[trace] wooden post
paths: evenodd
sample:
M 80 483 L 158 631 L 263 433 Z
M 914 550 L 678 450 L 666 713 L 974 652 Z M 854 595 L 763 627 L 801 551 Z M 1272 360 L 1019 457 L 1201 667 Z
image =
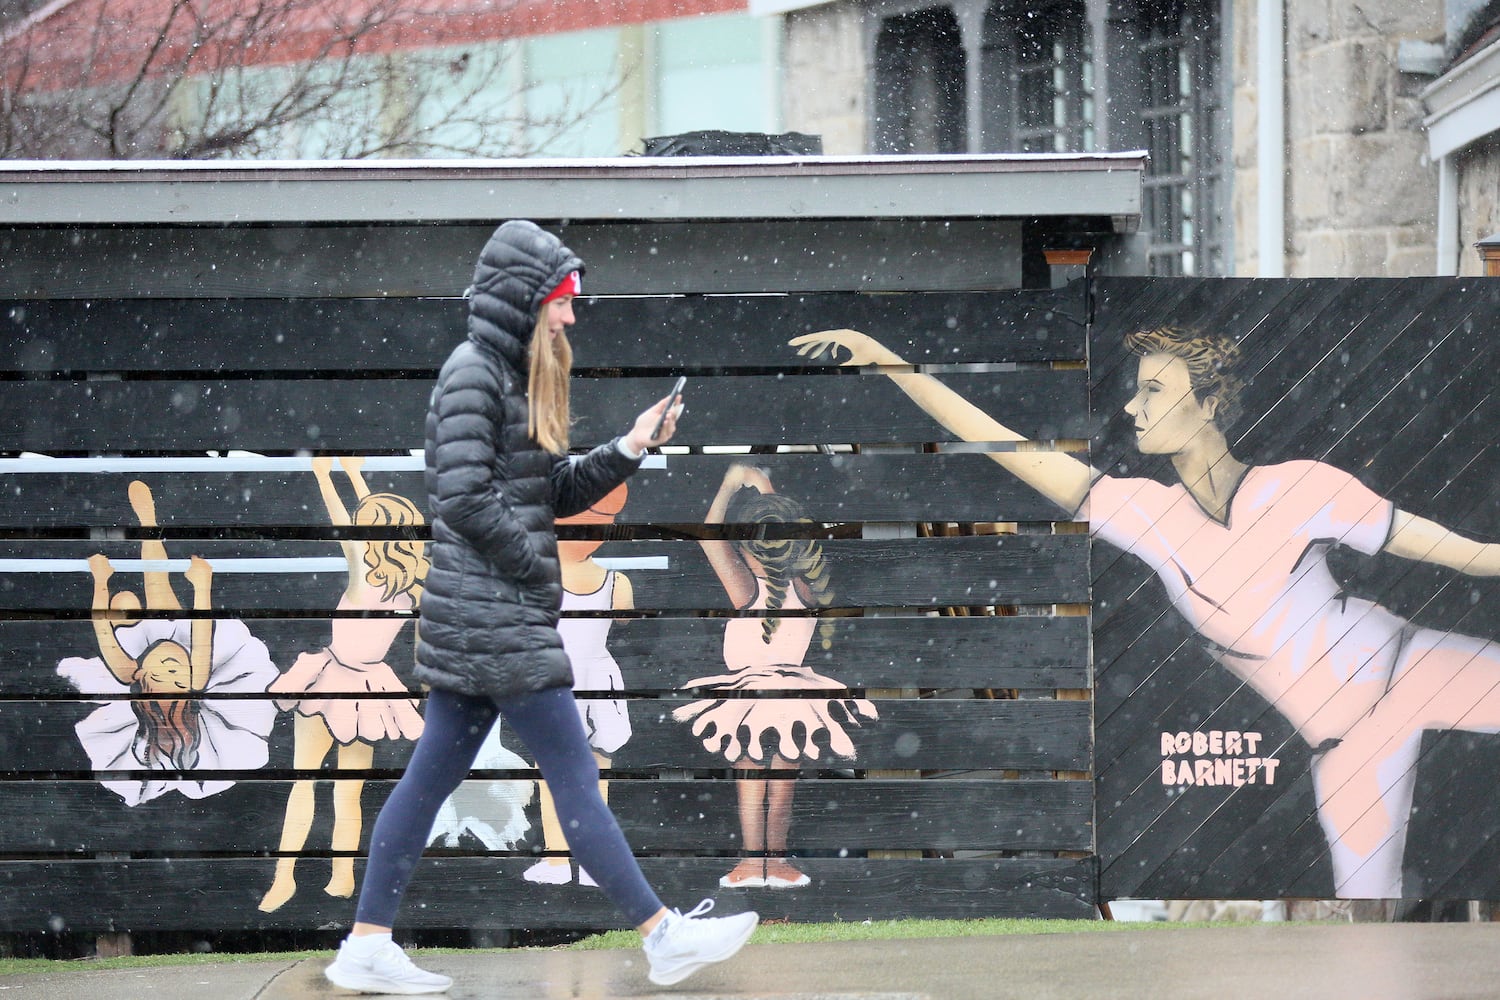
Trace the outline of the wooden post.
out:
M 1483 274 L 1487 276 L 1500 277 L 1500 233 L 1496 233 L 1474 243 L 1483 263 Z

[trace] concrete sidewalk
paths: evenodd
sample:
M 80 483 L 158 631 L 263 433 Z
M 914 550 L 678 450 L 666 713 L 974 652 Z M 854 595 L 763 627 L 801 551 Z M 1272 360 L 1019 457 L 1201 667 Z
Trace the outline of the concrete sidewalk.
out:
M 668 989 L 649 984 L 640 951 L 514 950 L 418 956 L 421 965 L 454 977 L 453 1000 L 606 1000 L 618 997 L 672 997 L 683 1000 L 949 1000 L 1147 998 L 1171 1000 L 1235 1000 L 1252 997 L 1279 1000 L 1476 1000 L 1500 996 L 1500 924 L 1270 924 L 1252 927 L 1154 928 L 1027 936 L 951 938 L 859 943 L 751 945 L 734 959 Z M 123 971 L 70 971 L 0 977 L 0 998 L 22 1000 L 309 1000 L 352 996 L 329 985 L 321 975 L 325 959 L 294 962 L 267 961 Z

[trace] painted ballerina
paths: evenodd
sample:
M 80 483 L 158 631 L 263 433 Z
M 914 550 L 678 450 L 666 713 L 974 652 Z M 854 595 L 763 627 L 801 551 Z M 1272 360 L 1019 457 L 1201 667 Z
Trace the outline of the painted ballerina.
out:
M 603 541 L 591 539 L 559 540 L 558 545 L 564 611 L 622 611 L 634 609 L 634 590 L 629 576 L 596 561 L 593 557 Z M 606 643 L 614 619 L 606 616 L 564 617 L 557 626 L 574 672 L 574 691 L 593 692 L 621 691 L 624 686 L 623 673 Z M 577 698 L 577 709 L 600 769 L 608 769 L 612 756 L 628 741 L 633 732 L 624 698 Z M 571 881 L 571 864 L 566 852 L 566 839 L 545 782 L 537 783 L 545 849 L 550 855 L 534 863 L 522 876 L 529 881 L 546 884 L 564 884 Z M 556 522 L 563 525 L 612 523 L 628 498 L 628 486 L 622 483 L 587 511 Z M 579 885 L 590 886 L 597 884 L 583 867 L 578 868 Z M 608 801 L 608 780 L 599 781 L 601 796 Z
M 1402 865 L 1421 734 L 1425 729 L 1500 732 L 1500 644 L 1416 626 L 1375 603 L 1342 593 L 1325 560 L 1335 544 L 1369 555 L 1383 552 L 1477 576 L 1500 576 L 1500 545 L 1468 539 L 1430 520 L 1397 508 L 1348 474 L 1319 460 L 1248 466 L 1231 453 L 1225 431 L 1233 422 L 1242 384 L 1234 372 L 1239 350 L 1229 338 L 1164 328 L 1129 334 L 1125 343 L 1139 357 L 1136 392 L 1126 406 L 1142 453 L 1169 456 L 1179 482 L 1109 476 L 1061 452 L 992 452 L 991 459 L 1090 525 L 1091 533 L 1152 566 L 1178 612 L 1198 632 L 1217 661 L 1277 707 L 1314 751 L 1312 770 L 1319 819 L 1330 847 L 1336 893 L 1343 898 L 1402 898 Z M 966 441 L 999 442 L 1023 439 L 928 374 L 888 372 L 889 377 L 928 414 Z M 846 365 L 902 366 L 904 360 L 863 333 L 841 330 L 799 336 L 790 342 L 804 357 L 843 350 Z
M 700 544 L 735 609 L 771 613 L 764 617 L 735 618 L 726 623 L 723 647 L 727 673 L 693 679 L 687 687 L 728 692 L 767 690 L 844 690 L 844 685 L 803 665 L 816 631 L 821 630 L 823 647 L 828 647 L 831 619 L 776 612 L 800 612 L 829 604 L 832 596 L 828 568 L 819 543 L 806 539 L 766 537 L 765 525 L 810 523 L 798 502 L 775 491 L 764 471 L 738 463 L 730 466 L 705 520 L 719 525 L 735 510 L 735 520 L 762 526 L 756 538 L 742 541 L 704 540 Z M 875 705 L 863 698 L 834 697 L 824 698 L 726 698 L 695 701 L 674 711 L 674 719 L 692 723 L 692 731 L 710 752 L 721 753 L 738 770 L 792 770 L 821 755 L 816 739 L 826 736 L 833 755 L 852 760 L 856 751 L 845 727 L 879 718 Z M 793 779 L 741 779 L 736 782 L 743 858 L 719 883 L 728 888 L 796 888 L 810 880 L 788 860 L 788 842 L 796 783 Z M 741 729 L 748 731 L 748 741 L 741 742 Z
M 338 768 L 346 773 L 366 770 L 373 764 L 374 744 L 382 740 L 416 740 L 424 726 L 414 698 L 397 696 L 408 691 L 385 659 L 397 635 L 414 619 L 408 615 L 388 615 L 334 618 L 331 624 L 331 640 L 325 649 L 301 654 L 269 687 L 282 711 L 293 710 L 293 766 L 300 771 L 317 770 L 336 746 Z M 427 568 L 423 541 L 398 539 L 380 541 L 348 540 L 341 542 L 348 569 L 347 585 L 337 604 L 338 611 L 411 613 L 418 605 Z M 398 529 L 423 524 L 423 516 L 410 500 L 395 494 L 370 492 L 362 476 L 363 459 L 348 457 L 338 459 L 358 501 L 351 517 L 334 484 L 331 458 L 319 457 L 312 462 L 322 499 L 334 525 Z M 294 863 L 306 840 L 314 818 L 314 782 L 308 778 L 295 782 L 289 795 L 273 884 L 258 907 L 268 913 L 282 907 L 295 893 Z M 344 853 L 332 859 L 332 875 L 324 891 L 332 897 L 350 897 L 354 889 L 353 858 L 362 834 L 362 779 L 334 780 L 332 850 Z M 368 698 L 336 697 L 351 694 L 369 694 Z
M 262 693 L 278 674 L 265 646 L 238 619 L 136 617 L 142 601 L 132 591 L 108 592 L 114 570 L 108 558 L 99 553 L 88 559 L 93 580 L 92 625 L 100 653 L 98 657 L 62 659 L 56 671 L 82 693 L 104 695 L 131 694 L 129 700 L 109 700 L 76 725 L 75 730 L 96 771 L 177 771 L 254 770 L 266 765 L 275 709 L 269 700 L 243 699 L 216 700 L 213 695 Z M 233 787 L 232 780 L 152 778 L 109 779 L 100 783 L 133 807 L 173 790 L 189 798 L 203 798 Z M 142 540 L 141 560 L 163 567 L 143 570 L 145 606 L 148 611 L 183 612 L 166 568 L 168 556 L 162 540 Z M 212 566 L 194 555 L 184 576 L 193 588 L 193 612 L 212 612 Z M 142 528 L 158 527 L 154 497 L 145 482 L 133 481 L 128 488 L 129 502 Z

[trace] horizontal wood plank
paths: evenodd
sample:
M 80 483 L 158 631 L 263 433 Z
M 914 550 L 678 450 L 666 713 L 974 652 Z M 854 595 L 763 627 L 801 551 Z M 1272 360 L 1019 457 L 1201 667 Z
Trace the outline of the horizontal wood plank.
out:
M 1088 596 L 1087 536 L 1026 534 L 889 539 L 822 539 L 818 543 L 830 568 L 829 608 L 923 608 L 1083 602 Z M 166 544 L 171 581 L 183 606 L 192 606 L 192 590 L 180 576 L 190 555 L 198 555 L 213 566 L 211 605 L 222 616 L 253 612 L 331 611 L 347 583 L 347 563 L 334 543 L 245 538 L 172 540 Z M 140 567 L 142 543 L 110 540 L 2 540 L 0 550 L 0 610 L 88 612 L 95 590 L 86 559 L 98 552 L 125 567 L 109 580 L 113 589 L 141 590 Z M 729 611 L 734 609 L 697 542 L 668 540 L 606 542 L 595 558 L 620 561 L 631 577 L 638 611 L 692 610 Z
M 575 368 L 787 368 L 827 365 L 827 360 L 803 358 L 787 346 L 794 335 L 847 327 L 870 335 L 912 363 L 937 364 L 1079 360 L 1084 357 L 1084 289 L 1077 285 L 1061 289 L 968 293 L 731 295 L 582 297 L 574 306 L 579 322 L 571 333 Z M 466 331 L 467 303 L 461 298 L 302 299 L 130 299 L 0 300 L 0 330 L 16 349 L 0 358 L 0 371 L 41 375 L 56 372 L 391 372 L 435 373 Z
M 690 906 L 690 901 L 714 895 L 724 913 L 755 907 L 763 918 L 804 922 L 865 919 L 1017 917 L 1095 919 L 1092 860 L 1047 858 L 874 860 L 858 858 L 806 858 L 796 862 L 812 879 L 808 886 L 793 890 L 722 890 L 717 881 L 727 868 L 721 858 L 645 858 L 640 864 L 648 881 L 670 905 Z M 328 863 L 306 862 L 298 869 L 299 891 L 286 905 L 268 914 L 256 908 L 272 878 L 272 860 L 179 860 L 0 862 L 0 929 L 32 931 L 49 927 L 75 932 L 341 927 L 353 920 L 353 900 L 324 894 Z M 613 928 L 627 925 L 598 889 L 569 885 L 536 885 L 520 877 L 531 862 L 525 858 L 425 858 L 404 899 L 400 918 L 404 927 L 493 929 L 550 927 Z
M 1091 787 L 1088 781 L 917 779 L 848 780 L 797 778 L 792 803 L 793 847 L 802 852 L 901 849 L 950 850 L 1088 850 L 1093 844 Z M 291 782 L 249 779 L 220 794 L 198 800 L 170 794 L 131 807 L 95 781 L 0 781 L 0 811 L 28 822 L 0 825 L 0 851 L 13 856 L 152 851 L 180 856 L 278 853 Z M 616 778 L 608 783 L 608 802 L 636 852 L 684 851 L 733 857 L 742 845 L 737 806 L 739 783 L 732 779 L 665 780 Z M 457 807 L 477 809 L 462 819 L 490 823 L 493 831 L 512 816 L 508 803 L 526 800 L 524 833 L 488 841 L 453 823 L 440 822 L 431 839 L 434 848 L 469 853 L 529 853 L 545 849 L 533 780 L 518 777 L 469 780 L 455 797 Z M 315 786 L 313 824 L 304 846 L 311 855 L 326 854 L 330 845 L 332 781 Z M 360 800 L 370 823 L 396 783 L 390 778 L 366 781 Z
M 364 379 L 336 378 L 79 381 L 26 380 L 8 384 L 0 405 L 0 422 L 15 429 L 8 448 L 44 453 L 251 451 L 281 453 L 309 451 L 402 451 L 420 449 L 431 377 Z M 672 442 L 675 446 L 797 444 L 909 443 L 952 441 L 952 434 L 924 415 L 887 377 L 844 371 L 822 375 L 782 376 L 716 376 L 693 381 L 684 395 L 687 411 Z M 1039 440 L 1088 437 L 1088 414 L 1083 371 L 1022 371 L 946 374 L 941 380 L 1027 437 Z M 624 432 L 636 415 L 670 391 L 670 378 L 575 378 L 572 390 L 575 446 L 594 446 Z
M 0 273 L 0 297 L 98 298 L 271 296 L 314 297 L 458 296 L 469 283 L 477 257 L 495 227 L 484 225 L 113 226 L 80 225 L 65 227 L 0 227 L 0 253 L 8 264 Z M 759 293 L 769 291 L 890 291 L 1018 288 L 1021 283 L 1021 221 L 1012 219 L 898 220 L 785 219 L 748 221 L 631 222 L 548 224 L 587 263 L 587 289 L 604 294 Z M 99 268 L 99 260 L 131 261 L 131 267 Z
M 815 648 L 804 662 L 853 689 L 880 688 L 971 689 L 1000 688 L 1047 689 L 1089 687 L 1087 617 L 913 615 L 898 617 L 832 618 L 828 649 Z M 634 692 L 678 691 L 715 663 L 722 663 L 725 619 L 665 617 L 618 619 L 607 634 L 608 648 L 619 663 L 628 689 Z M 98 655 L 92 627 L 88 622 L 0 619 L 0 698 L 71 697 L 77 693 L 56 670 L 62 657 Z M 322 649 L 331 639 L 328 618 L 260 618 L 247 622 L 251 634 L 265 644 L 271 662 L 284 670 L 303 651 Z M 412 658 L 406 629 L 386 658 L 401 670 Z
M 801 728 L 791 729 L 802 769 L 969 769 L 1086 770 L 1090 765 L 1089 703 L 1080 701 L 923 698 L 915 699 L 868 698 L 865 705 L 851 706 L 845 695 L 836 692 L 815 701 L 849 738 L 853 757 L 838 755 L 825 728 L 806 739 Z M 150 780 L 232 780 L 249 777 L 293 777 L 290 716 L 277 716 L 272 700 L 246 696 L 201 699 L 222 721 L 217 728 L 264 735 L 265 742 L 244 738 L 220 760 L 206 747 L 197 767 L 182 772 L 147 768 L 136 763 L 129 746 L 136 728 L 129 701 L 0 701 L 0 743 L 10 776 L 97 773 L 104 780 L 138 783 Z M 762 762 L 779 749 L 792 754 L 769 735 L 757 743 L 748 728 L 740 726 L 736 745 L 724 731 L 711 727 L 698 734 L 672 714 L 698 700 L 681 697 L 627 700 L 631 731 L 627 742 L 610 756 L 614 769 L 654 771 L 665 768 L 723 770 L 744 759 L 749 747 L 758 746 Z M 803 718 L 808 699 L 753 699 L 765 718 Z M 402 740 L 379 740 L 376 770 L 402 767 L 412 744 Z M 525 748 L 502 726 L 501 743 L 524 757 Z M 95 772 L 85 744 L 110 765 Z M 323 774 L 362 774 L 329 766 Z
M 861 454 L 799 454 L 765 455 L 654 455 L 628 482 L 628 499 L 614 521 L 619 525 L 701 524 L 730 465 L 748 464 L 763 470 L 778 491 L 799 501 L 809 519 L 821 522 L 973 522 L 1057 520 L 1068 515 L 981 453 Z M 158 499 L 158 523 L 167 528 L 318 528 L 330 523 L 308 458 L 235 456 L 221 458 L 0 460 L 6 487 L 0 499 L 0 529 L 127 528 L 136 522 L 127 497 L 130 481 L 146 481 Z M 410 500 L 429 517 L 421 456 L 417 456 L 375 456 L 365 460 L 361 477 L 372 492 L 390 492 Z M 354 498 L 343 472 L 335 470 L 336 482 L 350 504 Z M 738 504 L 725 514 L 726 523 L 744 523 Z

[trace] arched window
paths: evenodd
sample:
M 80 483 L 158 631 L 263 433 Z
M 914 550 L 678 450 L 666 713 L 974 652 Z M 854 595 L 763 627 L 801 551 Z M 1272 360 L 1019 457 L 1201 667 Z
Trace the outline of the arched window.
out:
M 876 41 L 873 147 L 879 153 L 954 153 L 967 151 L 966 62 L 957 21 L 950 7 L 939 6 L 883 18 Z

